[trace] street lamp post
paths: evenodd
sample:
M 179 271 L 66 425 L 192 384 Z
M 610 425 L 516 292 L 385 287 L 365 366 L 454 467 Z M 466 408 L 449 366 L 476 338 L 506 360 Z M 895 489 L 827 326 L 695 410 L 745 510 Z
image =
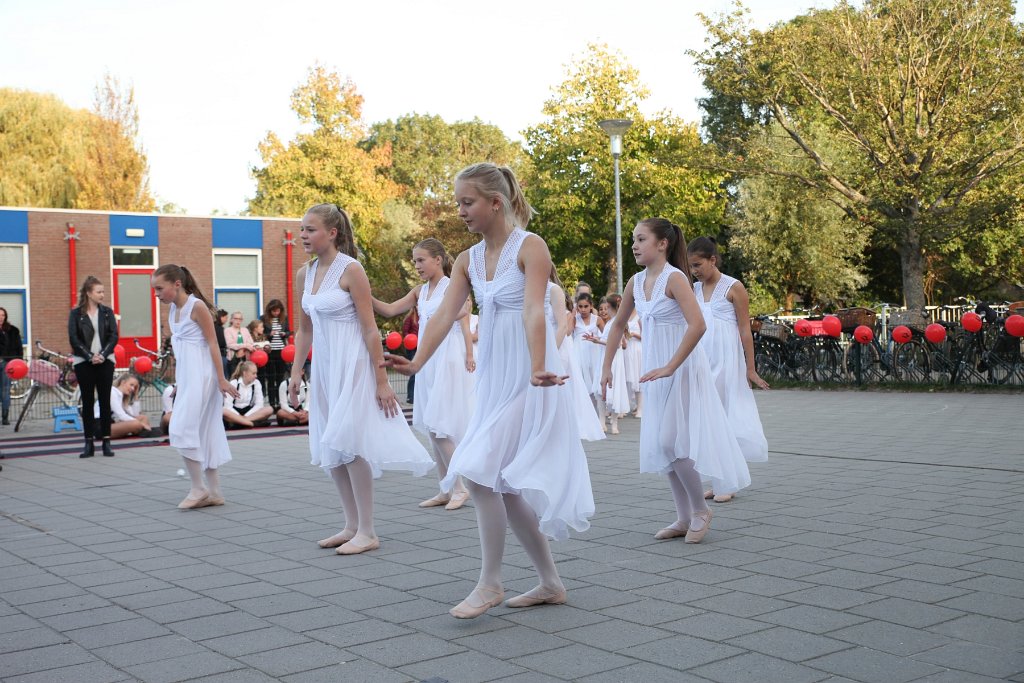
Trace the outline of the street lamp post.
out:
M 598 125 L 610 136 L 610 147 L 614 162 L 615 202 L 616 222 L 615 236 L 616 244 L 616 292 L 621 294 L 623 287 L 622 248 L 621 225 L 620 189 L 619 176 L 619 161 L 622 151 L 622 141 L 623 135 L 633 123 L 630 119 L 609 119 L 600 121 Z

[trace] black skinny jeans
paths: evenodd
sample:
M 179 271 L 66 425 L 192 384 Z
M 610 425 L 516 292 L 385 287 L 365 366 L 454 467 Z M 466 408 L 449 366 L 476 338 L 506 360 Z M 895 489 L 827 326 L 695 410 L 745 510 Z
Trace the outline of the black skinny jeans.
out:
M 111 431 L 111 409 L 110 402 L 111 390 L 114 372 L 114 362 L 107 360 L 101 364 L 95 365 L 88 361 L 76 364 L 74 368 L 81 392 L 83 425 L 87 442 L 95 437 L 94 403 L 98 399 L 100 407 L 100 418 L 101 436 L 109 439 Z

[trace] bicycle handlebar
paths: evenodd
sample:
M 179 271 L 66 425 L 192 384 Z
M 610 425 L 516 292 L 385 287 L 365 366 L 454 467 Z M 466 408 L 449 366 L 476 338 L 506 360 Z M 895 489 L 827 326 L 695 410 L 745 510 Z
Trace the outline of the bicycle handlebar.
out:
M 138 338 L 133 338 L 133 341 L 136 348 L 147 354 L 152 356 L 158 360 L 162 360 L 172 353 L 170 349 L 160 352 L 149 349 L 141 345 Z
M 69 354 L 65 354 L 61 352 L 57 352 L 43 347 L 41 340 L 35 340 L 35 346 L 40 354 L 40 356 L 47 355 L 45 356 L 60 358 L 63 362 L 67 364 L 71 363 L 72 356 Z

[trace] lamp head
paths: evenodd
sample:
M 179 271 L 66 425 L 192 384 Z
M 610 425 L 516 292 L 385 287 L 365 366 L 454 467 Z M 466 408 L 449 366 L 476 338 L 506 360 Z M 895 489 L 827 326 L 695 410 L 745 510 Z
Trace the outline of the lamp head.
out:
M 610 137 L 612 155 L 618 157 L 622 152 L 622 136 L 631 126 L 633 122 L 629 119 L 607 119 L 599 122 L 598 124 Z

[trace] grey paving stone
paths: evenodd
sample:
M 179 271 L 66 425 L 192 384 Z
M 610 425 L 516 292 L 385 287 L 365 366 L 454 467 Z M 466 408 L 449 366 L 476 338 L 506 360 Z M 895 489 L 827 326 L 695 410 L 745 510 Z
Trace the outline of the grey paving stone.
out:
M 556 677 L 568 679 L 578 678 L 597 673 L 613 670 L 634 663 L 632 659 L 579 644 L 573 644 L 552 650 L 542 652 L 512 660 L 513 664 L 534 669 Z
M 270 625 L 266 621 L 240 611 L 236 611 L 222 614 L 200 617 L 174 623 L 170 625 L 173 630 L 195 641 L 261 629 Z
M 795 662 L 799 662 L 850 648 L 851 645 L 831 637 L 820 636 L 780 626 L 729 639 L 727 643 L 736 647 L 757 652 L 777 658 Z
M 5 677 L 42 672 L 90 662 L 96 662 L 96 658 L 90 654 L 87 650 L 75 643 L 67 643 L 24 650 L 3 655 L 3 672 Z
M 421 681 L 436 678 L 454 682 L 475 683 L 502 679 L 527 671 L 521 667 L 479 652 L 469 651 L 417 663 L 402 667 L 400 671 L 410 675 L 415 680 Z
M 958 619 L 946 622 L 930 627 L 930 631 L 958 639 L 1006 649 L 1019 648 L 1024 641 L 1024 622 L 1014 622 L 978 615 L 966 615 Z
M 131 680 L 129 675 L 102 662 L 91 662 L 71 666 L 4 678 L 5 683 L 115 683 Z
M 239 657 L 239 661 L 278 678 L 282 676 L 344 663 L 350 657 L 345 651 L 319 642 L 308 642 L 280 648 L 269 651 L 250 654 Z
M 700 665 L 735 656 L 744 653 L 741 649 L 728 645 L 685 635 L 679 635 L 672 638 L 644 644 L 622 650 L 618 653 L 638 660 L 651 662 L 674 669 L 687 670 Z
M 742 617 L 750 617 L 772 611 L 784 609 L 793 605 L 793 603 L 774 598 L 753 595 L 736 591 L 701 600 L 690 602 L 692 606 L 711 611 Z
M 924 676 L 942 671 L 939 667 L 905 658 L 898 657 L 882 652 L 862 647 L 857 647 L 804 662 L 805 665 L 827 672 L 867 683 L 901 683 L 918 679 Z
M 613 621 L 609 620 L 595 624 L 559 631 L 557 636 L 609 651 L 615 652 L 632 646 L 659 640 L 674 636 L 674 632 L 654 627 Z
M 287 676 L 277 679 L 286 683 L 337 683 L 341 681 L 357 681 L 361 683 L 407 683 L 411 681 L 420 680 L 390 669 L 364 659 L 355 658 L 337 665 L 304 672 Z
M 872 619 L 878 619 L 916 628 L 923 628 L 954 619 L 963 615 L 963 611 L 892 597 L 870 603 L 856 606 L 850 609 L 852 613 Z
M 44 626 L 0 634 L 0 654 L 54 645 L 70 641 L 65 635 Z
M 633 683 L 641 681 L 645 683 L 705 683 L 707 679 L 689 675 L 689 674 L 650 663 L 638 663 L 632 665 L 576 679 L 582 683 Z
M 762 683 L 766 681 L 785 681 L 789 683 L 810 683 L 823 680 L 828 676 L 823 672 L 784 660 L 756 653 L 749 653 L 715 662 L 694 668 L 692 672 L 711 680 L 726 683 Z
M 872 602 L 882 599 L 882 597 L 871 593 L 830 586 L 819 586 L 786 594 L 784 599 L 792 602 L 817 606 L 832 609 L 842 610 Z
M 751 619 L 746 619 L 730 615 L 708 612 L 675 621 L 659 624 L 660 628 L 686 635 L 718 642 L 724 641 L 734 637 L 771 628 L 770 624 Z
M 901 656 L 908 656 L 949 643 L 949 638 L 920 629 L 882 622 L 867 622 L 831 632 L 830 637 Z
M 299 612 L 289 613 L 267 617 L 266 620 L 292 631 L 299 632 L 307 631 L 364 620 L 366 618 L 361 614 L 334 605 L 326 607 L 309 609 Z
M 203 646 L 229 657 L 233 657 L 267 651 L 294 645 L 310 642 L 309 638 L 280 627 L 273 626 L 264 629 L 210 639 L 202 641 Z
M 192 681 L 208 675 L 220 673 L 243 668 L 242 664 L 237 661 L 213 652 L 204 652 L 183 657 L 160 660 L 129 667 L 125 670 L 135 677 L 147 683 L 178 683 L 184 681 Z
M 1002 595 L 978 591 L 945 601 L 939 604 L 944 607 L 967 612 L 979 613 L 987 616 L 1014 621 L 1019 619 L 1024 613 L 1024 600 Z
M 98 648 L 110 645 L 132 642 L 169 634 L 169 629 L 142 617 L 67 631 L 66 635 L 84 647 L 91 648 Z
M 460 646 L 475 650 L 502 659 L 509 659 L 570 645 L 570 641 L 542 631 L 517 625 L 508 628 L 471 635 L 451 641 Z
M 421 661 L 458 653 L 466 650 L 460 644 L 453 643 L 422 633 L 415 633 L 393 638 L 387 641 L 376 641 L 350 647 L 350 651 L 359 656 L 390 668 L 400 667 Z
M 351 646 L 378 641 L 384 641 L 413 633 L 412 629 L 375 619 L 365 619 L 360 621 L 308 631 L 303 634 L 339 648 L 347 648 Z
M 803 589 L 812 588 L 813 584 L 807 582 L 766 575 L 755 575 L 717 584 L 715 587 L 730 590 L 736 590 L 761 596 L 774 597 Z
M 165 624 L 234 611 L 232 606 L 204 597 L 191 600 L 171 603 L 137 610 L 139 614 L 158 623 Z
M 144 640 L 93 649 L 94 654 L 114 666 L 122 669 L 129 666 L 155 661 L 205 653 L 208 650 L 179 635 L 173 634 Z
M 1002 649 L 969 643 L 958 642 L 948 644 L 915 655 L 913 658 L 949 668 L 1002 679 L 1006 679 L 1024 672 L 1024 652 Z
M 971 593 L 971 590 L 927 582 L 902 579 L 897 581 L 876 586 L 869 589 L 870 592 L 884 594 L 927 603 L 936 603 Z

